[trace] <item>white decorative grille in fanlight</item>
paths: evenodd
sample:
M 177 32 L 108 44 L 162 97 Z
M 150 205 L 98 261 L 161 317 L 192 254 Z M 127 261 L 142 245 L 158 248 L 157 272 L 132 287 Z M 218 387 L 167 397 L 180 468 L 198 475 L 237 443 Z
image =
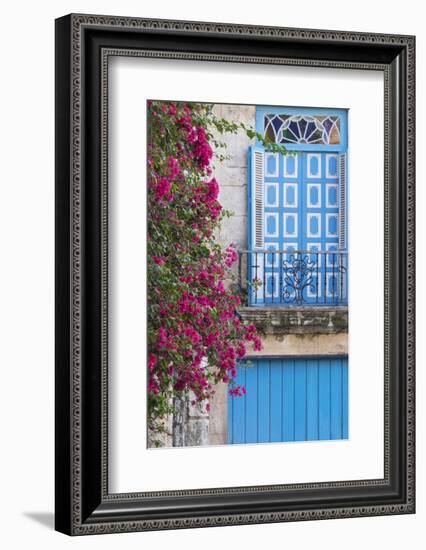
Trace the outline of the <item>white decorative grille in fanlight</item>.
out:
M 305 144 L 340 145 L 340 116 L 324 115 L 314 116 L 306 115 L 266 114 L 264 118 L 264 136 L 272 141 L 276 143 L 289 144 Z

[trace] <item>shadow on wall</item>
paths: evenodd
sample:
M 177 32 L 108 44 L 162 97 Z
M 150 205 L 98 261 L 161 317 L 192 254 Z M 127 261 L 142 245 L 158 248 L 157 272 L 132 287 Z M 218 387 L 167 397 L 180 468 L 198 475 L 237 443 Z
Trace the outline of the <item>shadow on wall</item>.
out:
M 52 530 L 54 529 L 54 516 L 53 512 L 25 512 L 23 515 L 28 518 Z

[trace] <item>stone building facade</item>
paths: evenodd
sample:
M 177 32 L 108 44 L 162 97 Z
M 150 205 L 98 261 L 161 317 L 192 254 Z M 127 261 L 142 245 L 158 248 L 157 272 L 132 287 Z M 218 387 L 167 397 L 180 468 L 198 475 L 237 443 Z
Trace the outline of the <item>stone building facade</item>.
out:
M 298 307 L 294 308 L 264 307 L 245 307 L 241 308 L 239 312 L 245 320 L 253 322 L 262 336 L 263 349 L 259 352 L 251 352 L 248 358 L 271 357 L 343 356 L 348 354 L 348 307 Z M 219 200 L 224 208 L 234 212 L 234 216 L 224 221 L 218 239 L 223 246 L 228 246 L 232 241 L 238 250 L 246 250 L 248 246 L 248 179 L 248 152 L 254 141 L 247 138 L 246 134 L 240 133 L 236 135 L 228 135 L 223 139 L 227 144 L 227 152 L 231 158 L 217 167 L 215 175 L 220 187 Z M 227 444 L 228 440 L 228 387 L 221 383 L 217 388 L 215 397 L 212 402 L 209 423 L 208 444 L 213 445 Z M 231 121 L 238 121 L 255 128 L 256 124 L 256 106 L 218 105 L 214 109 L 217 115 Z
M 325 390 L 321 387 L 320 373 L 321 365 L 328 358 L 348 358 L 348 304 L 337 301 L 330 305 L 326 300 L 318 299 L 319 295 L 326 296 L 330 291 L 319 285 L 320 270 L 323 275 L 324 285 L 334 277 L 337 253 L 330 268 L 330 255 L 321 256 L 316 252 L 317 263 L 316 272 L 311 268 L 316 284 L 316 304 L 314 299 L 290 303 L 274 303 L 273 295 L 279 295 L 272 286 L 272 300 L 265 298 L 268 284 L 265 278 L 265 258 L 263 258 L 263 299 L 258 303 L 257 294 L 250 290 L 248 279 L 253 276 L 249 270 L 254 258 L 246 253 L 253 248 L 253 239 L 249 236 L 253 226 L 250 182 L 254 180 L 250 170 L 249 154 L 257 144 L 242 132 L 237 134 L 221 136 L 221 140 L 226 142 L 228 159 L 216 166 L 214 175 L 219 183 L 219 201 L 225 209 L 233 212 L 233 217 L 223 219 L 217 238 L 223 247 L 233 244 L 242 258 L 234 268 L 239 285 L 247 292 L 247 298 L 237 312 L 243 319 L 255 324 L 262 339 L 263 349 L 259 352 L 249 352 L 247 364 L 259 365 L 258 380 L 262 360 L 269 360 L 269 393 L 274 392 L 272 376 L 278 376 L 285 394 L 284 379 L 285 362 L 287 358 L 292 361 L 309 360 L 316 370 L 304 371 L 306 387 L 316 381 L 314 401 L 319 411 L 321 395 Z M 234 422 L 234 413 L 230 414 L 229 407 L 233 407 L 226 384 L 221 383 L 216 388 L 216 393 L 210 405 L 210 414 L 205 413 L 190 405 L 190 400 L 176 402 L 177 416 L 169 422 L 169 435 L 164 437 L 164 446 L 221 445 L 238 442 L 264 442 L 276 440 L 286 440 L 284 422 L 280 420 L 281 435 L 274 439 L 274 427 L 269 427 L 269 436 L 259 436 L 260 427 L 256 428 L 258 435 L 253 440 L 251 425 L 254 415 L 244 417 L 246 438 L 239 439 L 230 435 L 235 429 L 229 424 Z M 299 160 L 306 148 L 308 161 L 311 156 L 313 161 L 328 162 L 324 155 L 331 150 L 330 159 L 337 158 L 336 136 L 330 137 L 336 130 L 335 126 L 326 126 L 327 121 L 336 124 L 337 117 L 327 119 L 328 114 L 320 112 L 317 118 L 310 113 L 293 113 L 291 117 L 282 110 L 277 112 L 281 118 L 273 121 L 269 110 L 260 111 L 258 107 L 245 105 L 220 105 L 213 106 L 215 114 L 230 121 L 240 122 L 259 131 L 274 123 L 276 131 L 282 123 L 280 136 L 289 135 L 288 141 L 298 141 L 295 147 Z M 329 165 L 323 166 L 321 183 L 316 183 L 315 173 L 310 174 L 311 166 L 300 166 L 308 176 L 304 185 L 305 192 L 320 190 L 322 194 L 322 206 L 329 202 L 329 196 L 324 194 L 341 188 L 341 183 L 337 183 L 337 174 L 329 174 Z M 328 239 L 323 224 L 334 216 L 340 223 L 342 215 L 326 214 L 335 210 L 330 209 L 320 214 L 318 209 L 312 208 L 311 218 L 323 216 L 322 244 L 318 241 L 317 249 L 334 250 L 333 239 Z M 300 435 L 299 439 L 323 439 L 348 437 L 341 431 L 333 434 L 333 427 L 321 434 L 323 419 L 315 417 L 313 421 L 318 425 L 311 434 Z M 268 185 L 273 186 L 276 179 L 281 190 L 286 184 L 286 179 L 267 178 L 266 156 L 261 172 L 261 193 L 266 195 Z M 308 144 L 311 126 L 321 140 L 320 128 L 327 143 L 319 146 Z M 300 179 L 288 177 L 288 188 L 303 187 Z M 272 267 L 272 285 L 278 280 L 281 286 L 285 277 L 281 274 L 275 275 Z M 266 237 L 262 246 L 273 250 L 272 245 L 278 250 L 282 245 L 267 242 Z M 342 370 L 335 370 L 337 383 L 343 388 Z M 326 373 L 332 384 L 333 366 L 327 366 Z M 258 416 L 262 402 L 258 398 L 254 405 Z M 293 435 L 289 438 L 297 439 L 297 423 L 294 419 Z M 296 370 L 293 370 L 293 390 L 296 397 Z M 337 396 L 338 406 L 343 410 L 345 406 L 341 396 Z M 281 216 L 287 212 L 285 208 L 269 216 Z M 287 206 L 280 190 L 280 206 Z M 315 206 L 309 196 L 304 206 Z M 264 213 L 269 212 L 266 201 L 262 206 Z M 302 407 L 308 409 L 306 393 Z M 275 176 L 287 174 L 281 171 L 272 172 Z M 336 421 L 343 426 L 342 413 Z M 267 228 L 266 213 L 261 222 Z M 308 426 L 309 422 L 307 416 L 301 420 Z M 281 401 L 279 405 L 282 412 L 286 405 Z M 334 406 L 328 397 L 329 401 L 327 405 L 330 409 Z M 331 426 L 334 420 L 326 419 Z M 280 224 L 280 232 L 286 232 Z M 331 386 L 325 389 L 331 394 Z M 270 268 L 267 276 L 271 279 Z M 267 406 L 271 408 L 272 399 Z M 313 228 L 303 229 L 308 232 Z

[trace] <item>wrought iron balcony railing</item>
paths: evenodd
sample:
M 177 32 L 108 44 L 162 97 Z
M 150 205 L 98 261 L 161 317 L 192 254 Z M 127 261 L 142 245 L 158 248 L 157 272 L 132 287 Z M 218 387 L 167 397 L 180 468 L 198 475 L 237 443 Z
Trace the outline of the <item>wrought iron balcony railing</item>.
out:
M 238 284 L 241 295 L 246 297 L 246 305 L 253 306 L 257 305 L 280 306 L 342 306 L 347 305 L 348 293 L 348 252 L 337 250 L 320 251 L 312 250 L 250 250 L 239 251 L 238 268 Z

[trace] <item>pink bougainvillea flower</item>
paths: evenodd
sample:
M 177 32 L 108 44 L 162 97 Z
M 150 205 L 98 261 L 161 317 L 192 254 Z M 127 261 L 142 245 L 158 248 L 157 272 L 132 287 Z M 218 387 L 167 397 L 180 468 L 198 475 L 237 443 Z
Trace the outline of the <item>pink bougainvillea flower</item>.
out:
M 170 177 L 173 181 L 180 172 L 180 167 L 179 163 L 175 157 L 171 156 L 169 156 L 168 161 L 168 166 L 170 173 Z
M 236 250 L 232 246 L 228 246 L 226 250 L 225 251 L 225 264 L 229 269 L 236 262 L 238 258 L 238 254 Z
M 157 256 L 153 256 L 152 258 L 155 263 L 160 266 L 164 264 L 165 263 L 165 259 L 161 257 Z
M 190 392 L 192 402 L 200 403 L 208 413 L 215 384 L 221 381 L 229 386 L 229 394 L 239 397 L 245 395 L 245 388 L 235 383 L 239 361 L 245 358 L 248 346 L 256 350 L 261 348 L 261 342 L 254 325 L 247 325 L 235 315 L 241 299 L 226 288 L 231 271 L 239 256 L 233 245 L 222 250 L 215 238 L 225 213 L 220 202 L 219 183 L 214 176 L 212 161 L 214 153 L 211 138 L 211 129 L 215 119 L 210 105 L 173 102 L 151 101 L 148 105 L 149 129 L 148 158 L 148 256 L 153 260 L 148 263 L 148 340 L 149 344 L 148 367 L 148 407 L 150 423 L 172 412 L 168 404 L 176 394 Z M 157 268 L 166 264 L 166 268 Z
M 219 186 L 217 180 L 213 177 L 207 184 L 208 191 L 207 192 L 207 196 L 210 201 L 212 201 L 216 200 L 219 194 Z
M 158 330 L 157 347 L 160 350 L 168 347 L 169 340 L 168 336 L 167 331 L 163 326 L 160 326 Z
M 153 371 L 155 367 L 157 362 L 157 358 L 155 354 L 151 353 L 149 355 L 148 367 L 150 371 Z
M 161 202 L 164 198 L 168 196 L 171 190 L 171 182 L 165 177 L 161 177 L 158 182 L 156 189 L 156 197 L 158 202 Z

